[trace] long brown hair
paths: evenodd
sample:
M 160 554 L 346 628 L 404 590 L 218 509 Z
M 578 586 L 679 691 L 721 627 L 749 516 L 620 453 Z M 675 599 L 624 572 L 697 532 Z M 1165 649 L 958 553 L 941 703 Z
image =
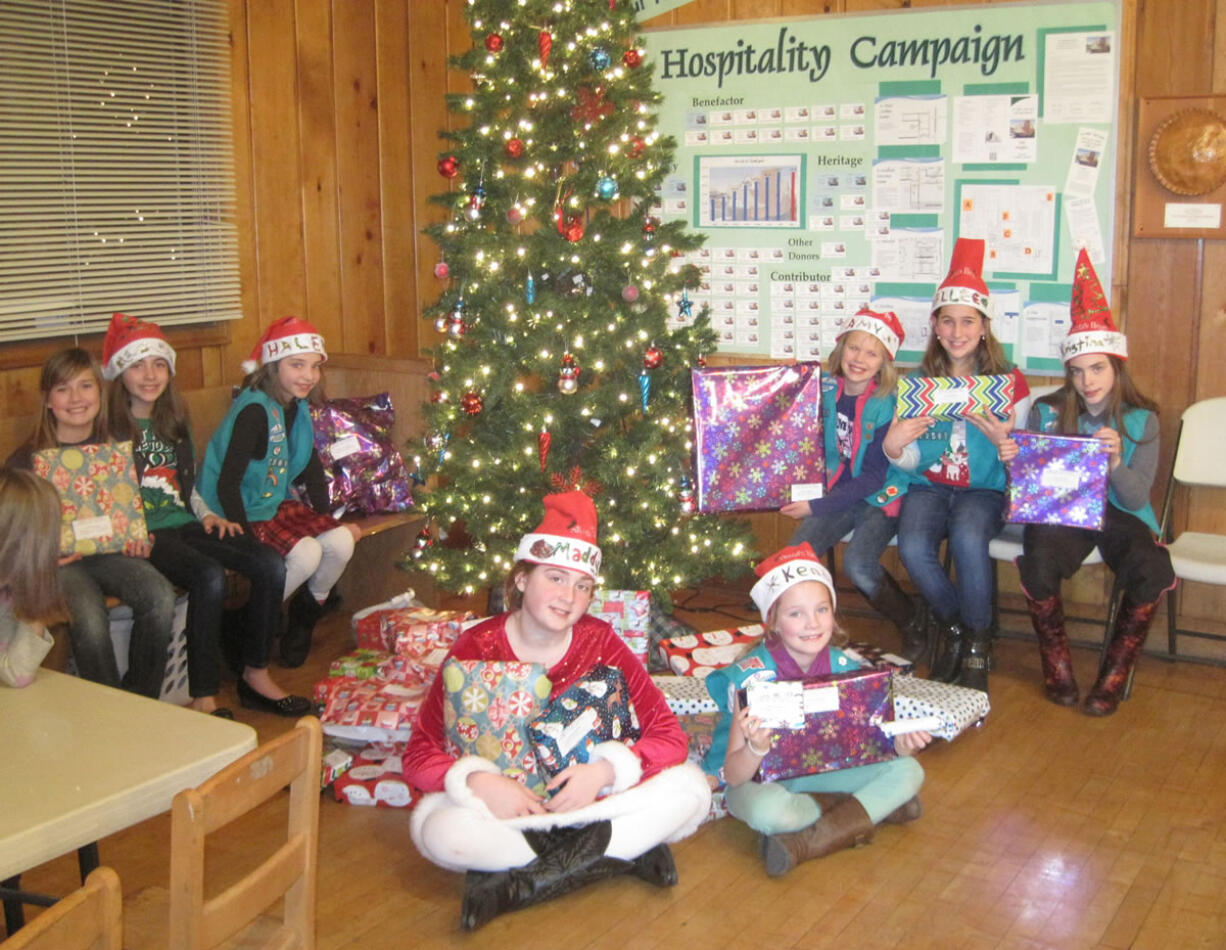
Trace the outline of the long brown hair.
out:
M 984 332 L 975 352 L 975 374 L 1003 374 L 1011 371 L 1014 367 L 1007 359 L 999 342 L 993 335 L 990 318 L 979 312 Z M 932 313 L 931 319 L 931 331 L 921 365 L 922 374 L 929 376 L 946 376 L 953 375 L 952 364 L 935 331 L 937 319 L 943 307 Z
M 274 401 L 281 402 L 281 395 L 276 376 L 276 366 L 279 360 L 262 365 L 256 370 L 245 377 L 242 384 L 243 388 L 262 391 Z M 324 377 L 321 363 L 320 381 L 312 388 L 306 400 L 312 405 L 322 405 L 327 401 L 324 385 Z
M 9 597 L 14 614 L 23 620 L 45 622 L 61 618 L 65 614 L 58 580 L 58 561 L 61 533 L 61 508 L 59 496 L 51 483 L 26 470 L 0 468 L 0 589 Z
M 171 372 L 165 389 L 153 404 L 150 415 L 151 429 L 161 438 L 172 443 L 181 441 L 191 435 L 189 408 L 175 385 L 175 375 Z M 140 427 L 132 413 L 130 397 L 121 375 L 111 383 L 108 395 L 109 421 L 110 434 L 114 439 L 139 442 Z
M 880 346 L 884 355 L 881 365 L 876 375 L 877 386 L 873 393 L 874 396 L 885 396 L 893 393 L 897 384 L 898 371 L 893 358 L 884 344 L 876 337 L 866 331 L 852 331 L 841 334 L 828 358 L 825 369 L 830 376 L 843 376 L 841 366 L 846 342 L 852 332 L 864 332 Z
M 1126 362 L 1113 354 L 1105 354 L 1115 371 L 1115 382 L 1106 400 L 1106 412 L 1112 428 L 1119 432 L 1122 438 L 1129 438 L 1124 422 L 1124 414 L 1130 409 L 1141 409 L 1155 413 L 1159 411 L 1158 403 L 1140 391 L 1128 372 Z M 1037 401 L 1052 407 L 1057 413 L 1057 432 L 1064 434 L 1075 435 L 1079 433 L 1079 416 L 1089 410 L 1084 400 L 1074 387 L 1071 364 L 1065 363 L 1065 381 L 1062 387 Z
M 42 407 L 31 438 L 31 446 L 34 451 L 57 447 L 59 443 L 56 420 L 47 402 L 54 388 L 73 379 L 85 371 L 93 373 L 99 393 L 99 407 L 90 437 L 91 441 L 105 441 L 110 438 L 104 382 L 98 362 L 88 351 L 78 347 L 73 347 L 57 352 L 47 359 L 42 368 L 40 379 L 40 390 Z

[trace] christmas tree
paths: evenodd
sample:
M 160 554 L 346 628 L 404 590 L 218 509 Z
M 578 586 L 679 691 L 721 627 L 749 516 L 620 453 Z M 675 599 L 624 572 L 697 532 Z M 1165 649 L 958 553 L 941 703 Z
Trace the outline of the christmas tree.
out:
M 441 251 L 434 275 L 447 285 L 427 315 L 444 339 L 433 351 L 435 370 L 420 472 L 436 477 L 423 502 L 430 526 L 421 533 L 405 566 L 427 570 L 445 589 L 467 592 L 500 584 L 511 566 L 517 540 L 540 521 L 542 496 L 552 491 L 583 488 L 598 506 L 606 588 L 650 590 L 667 604 L 669 592 L 713 577 L 743 574 L 753 553 L 745 525 L 695 512 L 689 403 L 690 373 L 717 340 L 704 313 L 693 314 L 687 288 L 698 286 L 699 272 L 680 257 L 703 241 L 677 221 L 662 223 L 651 214 L 658 187 L 670 169 L 676 142 L 657 133 L 652 69 L 637 46 L 633 0 L 468 0 L 473 47 L 452 62 L 471 76 L 472 93 L 448 96 L 448 107 L 460 116 L 459 130 L 440 133 L 451 145 L 437 165 L 450 190 L 434 198 L 450 209 L 447 220 L 427 230 Z

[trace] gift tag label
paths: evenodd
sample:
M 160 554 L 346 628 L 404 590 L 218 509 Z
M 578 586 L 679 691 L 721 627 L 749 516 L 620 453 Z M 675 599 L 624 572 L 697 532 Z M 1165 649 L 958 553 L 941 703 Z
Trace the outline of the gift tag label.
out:
M 953 387 L 946 389 L 936 389 L 928 395 L 934 405 L 955 404 L 966 403 L 970 398 L 970 391 L 966 386 L 961 387 Z
M 799 501 L 806 501 L 814 499 L 819 499 L 823 497 L 823 485 L 820 483 L 797 483 L 790 486 L 790 500 L 794 502 Z
M 335 441 L 330 445 L 330 450 L 333 460 L 341 460 L 360 451 L 360 443 L 358 437 L 354 434 L 350 434 Z
M 589 707 L 579 716 L 565 727 L 558 739 L 557 743 L 560 754 L 565 758 L 582 741 L 596 730 L 598 715 L 594 708 Z
M 749 682 L 746 688 L 747 704 L 753 716 L 760 719 L 765 727 L 793 729 L 802 728 L 804 724 L 804 701 L 802 685 L 796 681 L 775 682 L 763 681 Z
M 1080 487 L 1081 479 L 1080 473 L 1065 469 L 1047 468 L 1040 474 L 1040 483 L 1042 487 L 1064 492 L 1074 491 Z
M 94 517 L 77 519 L 72 522 L 72 527 L 75 539 L 78 541 L 112 536 L 114 532 L 110 515 L 101 515 Z
M 840 705 L 839 698 L 839 692 L 836 685 L 818 687 L 812 687 L 803 691 L 803 710 L 805 714 L 810 714 L 837 711 Z

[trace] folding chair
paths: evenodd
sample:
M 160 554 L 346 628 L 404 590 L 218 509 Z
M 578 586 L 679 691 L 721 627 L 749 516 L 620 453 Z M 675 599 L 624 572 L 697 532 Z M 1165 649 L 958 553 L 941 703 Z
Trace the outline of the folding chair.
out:
M 110 867 L 99 867 L 90 873 L 82 887 L 57 902 L 0 944 L 3 950 L 122 950 L 122 896 L 118 875 Z

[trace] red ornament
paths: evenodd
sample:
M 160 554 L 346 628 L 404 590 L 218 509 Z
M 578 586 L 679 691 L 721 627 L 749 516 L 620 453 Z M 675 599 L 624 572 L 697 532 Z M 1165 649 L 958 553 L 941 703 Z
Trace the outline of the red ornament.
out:
M 538 49 L 540 62 L 542 67 L 546 67 L 553 42 L 552 35 L 547 31 L 541 31 L 538 35 Z
M 632 284 L 627 284 L 622 288 L 621 295 L 623 300 L 628 303 L 632 303 L 638 300 L 639 294 L 638 288 Z
M 505 216 L 507 221 L 513 225 L 517 225 L 522 221 L 524 216 L 522 208 L 518 205 L 512 205 L 507 209 Z
M 491 33 L 485 37 L 484 44 L 487 50 L 494 53 L 500 52 L 503 47 L 503 39 L 501 35 L 496 33 Z
M 606 89 L 602 86 L 591 87 L 581 86 L 578 91 L 579 104 L 573 107 L 570 112 L 572 119 L 590 124 L 597 122 L 611 115 L 615 110 L 613 104 L 606 100 Z
M 642 155 L 646 147 L 646 141 L 640 136 L 634 136 L 631 140 L 629 147 L 627 149 L 627 155 L 631 158 L 637 158 Z
M 433 273 L 436 278 L 441 279 L 447 279 L 449 275 L 449 265 L 444 261 L 439 261 L 434 267 Z
M 545 470 L 551 442 L 551 434 L 547 431 L 543 430 L 538 436 L 538 454 L 540 462 L 540 469 L 543 474 Z
M 563 355 L 562 366 L 559 371 L 558 390 L 564 394 L 569 395 L 573 394 L 577 391 L 580 368 L 574 358 L 569 352 Z
M 643 363 L 645 369 L 653 370 L 659 367 L 663 361 L 663 352 L 653 344 L 645 351 Z
M 508 158 L 517 159 L 522 156 L 524 149 L 524 144 L 522 140 L 518 138 L 512 138 L 507 141 L 504 147 L 504 151 Z
M 470 416 L 474 416 L 480 413 L 483 408 L 483 400 L 480 394 L 473 392 L 468 392 L 461 397 L 460 406 L 465 413 Z
M 655 219 L 650 217 L 646 219 L 642 229 L 643 234 L 647 240 L 651 240 L 654 236 L 656 229 L 656 224 Z
M 459 169 L 459 160 L 453 155 L 448 155 L 439 161 L 437 165 L 437 169 L 440 175 L 449 179 L 453 179 L 457 176 Z
M 582 213 L 571 215 L 565 215 L 561 202 L 555 207 L 555 220 L 558 233 L 574 244 L 583 238 L 585 227 L 585 219 Z
M 629 69 L 637 68 L 642 62 L 642 55 L 640 51 L 632 48 L 626 51 L 623 55 L 623 62 Z

